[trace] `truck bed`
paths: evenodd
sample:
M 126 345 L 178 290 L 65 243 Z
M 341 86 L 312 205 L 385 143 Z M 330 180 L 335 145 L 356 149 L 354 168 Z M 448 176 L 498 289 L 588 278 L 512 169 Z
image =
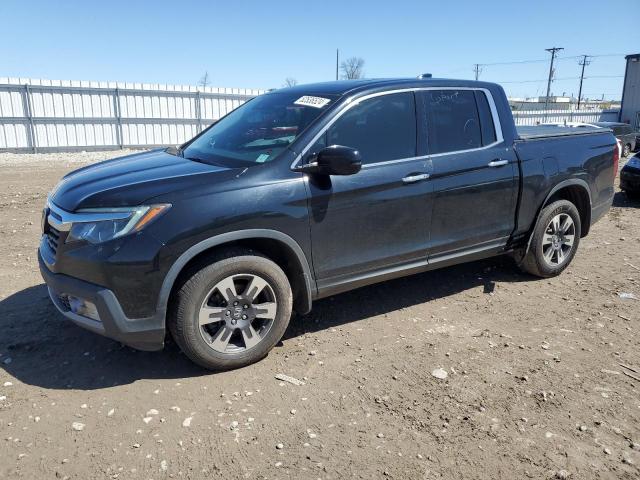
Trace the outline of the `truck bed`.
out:
M 608 130 L 603 128 L 584 126 L 586 127 L 562 127 L 550 125 L 542 125 L 540 126 L 516 126 L 516 130 L 518 135 L 518 139 L 523 140 L 534 140 L 546 138 L 569 136 L 582 135 L 601 134 Z

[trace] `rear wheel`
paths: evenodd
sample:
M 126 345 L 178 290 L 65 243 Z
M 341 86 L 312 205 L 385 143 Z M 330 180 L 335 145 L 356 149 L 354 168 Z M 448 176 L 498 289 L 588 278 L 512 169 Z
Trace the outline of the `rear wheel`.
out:
M 529 249 L 520 265 L 523 270 L 531 274 L 541 277 L 550 277 L 558 275 L 569 265 L 575 255 L 580 241 L 581 223 L 579 214 L 574 204 L 565 200 L 560 200 L 549 205 L 543 209 L 534 230 Z
M 263 358 L 282 337 L 290 320 L 292 308 L 292 295 L 290 285 L 284 272 L 272 261 L 255 253 L 242 251 L 231 254 L 216 260 L 193 273 L 181 286 L 175 296 L 168 322 L 173 338 L 187 356 L 196 363 L 211 370 L 225 370 L 245 366 Z

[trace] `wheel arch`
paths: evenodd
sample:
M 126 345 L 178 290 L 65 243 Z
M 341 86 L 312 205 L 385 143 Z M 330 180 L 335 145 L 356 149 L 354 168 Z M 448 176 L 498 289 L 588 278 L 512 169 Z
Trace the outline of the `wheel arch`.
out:
M 552 189 L 547 196 L 541 206 L 536 217 L 536 224 L 543 209 L 548 205 L 558 200 L 567 200 L 575 205 L 580 215 L 581 225 L 581 237 L 585 237 L 589 233 L 591 222 L 592 203 L 590 190 L 588 184 L 583 179 L 571 179 L 561 182 Z M 534 223 L 533 228 L 536 228 Z
M 284 271 L 290 282 L 294 299 L 294 311 L 303 314 L 308 313 L 311 309 L 312 298 L 315 292 L 315 282 L 307 259 L 302 249 L 296 241 L 289 236 L 279 231 L 264 229 L 248 229 L 221 234 L 205 239 L 194 245 L 180 255 L 170 268 L 162 284 L 158 300 L 157 309 L 165 318 L 172 292 L 181 273 L 187 270 L 191 264 L 223 248 L 242 247 L 251 249 L 261 253 L 277 263 Z
M 591 211 L 592 207 L 590 190 L 587 182 L 581 179 L 567 179 L 554 186 L 547 195 L 539 208 L 534 221 L 530 227 L 526 245 L 524 249 L 518 251 L 522 258 L 529 251 L 533 235 L 537 224 L 544 208 L 555 201 L 563 199 L 574 203 L 580 215 L 581 225 L 581 237 L 586 236 L 589 232 L 591 221 Z

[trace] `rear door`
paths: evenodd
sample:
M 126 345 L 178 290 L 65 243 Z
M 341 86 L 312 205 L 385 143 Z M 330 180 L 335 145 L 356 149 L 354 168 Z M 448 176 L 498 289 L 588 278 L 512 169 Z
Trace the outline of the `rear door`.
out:
M 310 217 L 314 269 L 320 288 L 334 286 L 347 281 L 354 276 L 419 259 L 426 259 L 427 231 L 430 220 L 431 184 L 427 181 L 431 163 L 424 155 L 425 144 L 418 145 L 415 96 L 413 92 L 383 93 L 357 102 L 335 121 L 305 155 L 305 161 L 311 161 L 316 153 L 325 146 L 341 145 L 359 149 L 363 160 L 362 171 L 350 176 L 308 176 Z
M 495 248 L 505 244 L 514 227 L 518 184 L 517 160 L 512 149 L 504 144 L 496 108 L 489 91 L 482 89 L 448 89 L 432 89 L 421 92 L 421 96 L 428 147 L 433 169 L 430 181 L 433 186 L 433 210 L 430 231 L 430 262 L 458 255 Z

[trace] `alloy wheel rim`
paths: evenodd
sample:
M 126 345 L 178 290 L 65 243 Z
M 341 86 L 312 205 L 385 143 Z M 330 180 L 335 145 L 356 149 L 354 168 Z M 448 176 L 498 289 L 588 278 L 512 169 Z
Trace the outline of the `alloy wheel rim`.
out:
M 552 267 L 556 267 L 565 263 L 568 259 L 574 247 L 575 235 L 575 224 L 571 217 L 565 213 L 560 213 L 552 218 L 547 227 L 543 236 L 542 243 L 542 251 L 545 262 Z
M 199 330 L 207 345 L 218 353 L 229 354 L 238 354 L 256 347 L 265 337 L 272 328 L 277 312 L 277 300 L 274 290 L 268 282 L 260 276 L 255 274 L 237 274 L 226 277 L 218 282 L 206 295 L 198 313 Z

